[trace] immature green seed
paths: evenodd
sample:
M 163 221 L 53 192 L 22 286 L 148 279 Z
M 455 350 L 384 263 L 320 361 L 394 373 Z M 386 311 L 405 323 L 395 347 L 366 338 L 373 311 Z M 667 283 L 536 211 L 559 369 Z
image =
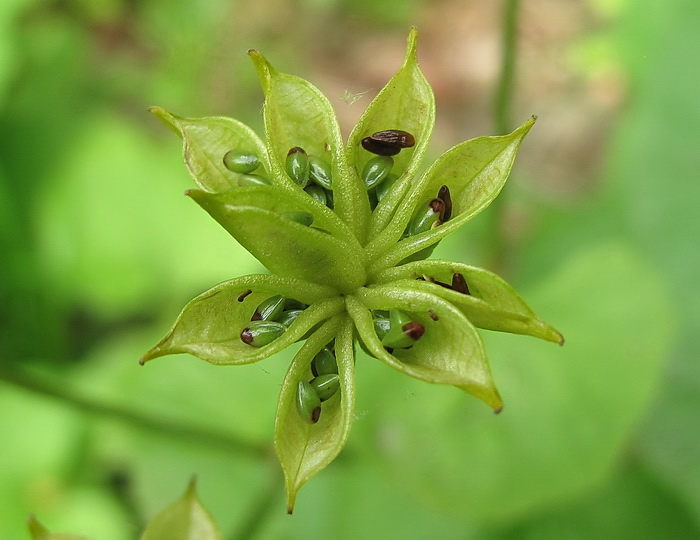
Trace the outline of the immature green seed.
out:
M 267 345 L 282 335 L 287 327 L 277 322 L 260 320 L 258 321 L 251 321 L 247 327 L 242 330 L 240 336 L 242 341 L 247 344 L 256 347 L 261 347 Z
M 322 159 L 315 156 L 308 156 L 309 161 L 310 179 L 323 188 L 330 190 L 332 189 L 332 177 L 330 165 Z
M 292 298 L 286 298 L 284 309 L 287 310 L 301 310 L 306 309 L 309 305 Z
M 233 172 L 244 174 L 251 173 L 259 167 L 260 163 L 258 157 L 252 153 L 234 150 L 231 150 L 224 155 L 223 160 L 225 167 Z
M 387 177 L 393 167 L 394 161 L 392 157 L 388 156 L 376 156 L 367 161 L 362 172 L 362 176 L 366 189 L 369 190 L 375 187 Z
M 385 347 L 396 348 L 410 348 L 423 336 L 425 329 L 423 325 L 419 322 L 412 320 L 409 315 L 402 311 L 398 310 L 390 310 L 390 327 L 388 331 L 381 341 Z
M 380 201 L 383 199 L 398 179 L 398 175 L 390 172 L 383 181 L 376 186 L 376 192 L 377 200 Z
M 338 374 L 324 374 L 316 377 L 310 381 L 311 386 L 315 389 L 319 397 L 322 402 L 331 398 L 339 389 L 339 378 Z
M 297 317 L 303 313 L 303 310 L 297 309 L 293 310 L 286 310 L 282 312 L 280 316 L 275 320 L 286 327 L 288 327 L 295 321 Z
M 282 295 L 275 295 L 265 300 L 258 305 L 251 319 L 253 321 L 276 321 L 279 315 L 284 311 L 285 299 Z
M 311 370 L 314 376 L 317 377 L 322 375 L 337 374 L 338 370 L 336 359 L 334 355 L 328 347 L 325 347 L 316 354 L 311 363 Z
M 296 183 L 301 186 L 305 186 L 309 179 L 310 170 L 309 159 L 305 151 L 299 147 L 294 147 L 289 150 L 286 160 L 286 172 L 292 179 Z
M 314 199 L 325 206 L 328 203 L 325 190 L 321 187 L 314 184 L 312 184 L 307 186 L 304 190 L 307 193 Z
M 419 207 L 408 225 L 406 234 L 409 236 L 425 232 L 442 224 L 444 215 L 445 202 L 438 198 L 430 200 L 427 205 Z
M 296 403 L 297 409 L 301 417 L 308 423 L 314 424 L 318 422 L 321 412 L 321 400 L 317 392 L 309 382 L 303 381 L 299 381 L 296 396 Z
M 237 181 L 238 185 L 242 187 L 251 186 L 265 186 L 272 185 L 272 182 L 268 179 L 259 175 L 255 174 L 244 174 L 239 176 Z
M 308 212 L 298 211 L 300 212 L 286 212 L 282 213 L 283 216 L 296 222 L 306 226 L 310 226 L 313 222 L 313 215 Z

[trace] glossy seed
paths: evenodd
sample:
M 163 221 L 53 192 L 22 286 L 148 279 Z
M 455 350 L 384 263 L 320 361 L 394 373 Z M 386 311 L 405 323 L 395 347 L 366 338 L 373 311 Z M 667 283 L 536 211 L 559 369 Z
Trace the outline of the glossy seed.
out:
M 243 302 L 246 297 L 250 294 L 252 293 L 252 289 L 249 289 L 245 291 L 237 298 L 238 302 Z
M 339 378 L 338 374 L 324 374 L 316 377 L 310 381 L 311 386 L 315 389 L 321 401 L 322 402 L 331 398 L 339 389 Z
M 293 310 L 284 310 L 276 320 L 278 322 L 288 328 L 304 311 L 299 309 L 295 309 Z
M 452 278 L 451 289 L 464 294 L 469 295 L 471 294 L 469 290 L 468 286 L 464 277 L 461 273 L 454 273 Z
M 272 182 L 268 179 L 259 175 L 253 174 L 244 174 L 239 176 L 237 182 L 240 187 L 253 186 L 265 186 L 272 185 Z
M 309 156 L 309 174 L 311 180 L 320 186 L 328 190 L 332 190 L 332 178 L 330 165 L 322 159 L 315 156 Z
M 284 308 L 286 310 L 302 310 L 307 308 L 308 304 L 303 303 L 295 299 L 291 298 L 286 298 Z
M 401 148 L 387 145 L 381 143 L 374 140 L 370 137 L 367 137 L 362 139 L 361 143 L 363 148 L 369 152 L 382 156 L 392 156 L 396 155 L 400 152 Z
M 391 188 L 396 182 L 399 176 L 391 172 L 383 181 L 376 186 L 376 192 L 377 200 L 380 201 L 384 198 Z
M 316 354 L 311 363 L 311 370 L 314 376 L 317 377 L 322 375 L 337 374 L 338 370 L 336 359 L 332 351 L 327 346 L 322 349 Z
M 301 212 L 286 212 L 282 213 L 283 216 L 296 222 L 306 226 L 310 226 L 313 222 L 313 215 L 308 212 L 299 211 Z
M 248 326 L 241 331 L 240 337 L 243 342 L 254 347 L 261 347 L 267 345 L 282 335 L 286 328 L 281 324 L 277 322 L 260 320 L 250 322 Z
M 259 167 L 260 163 L 258 157 L 253 153 L 231 150 L 224 155 L 223 162 L 226 168 L 233 172 L 244 174 L 251 173 Z
M 304 421 L 311 424 L 317 423 L 320 417 L 321 411 L 321 400 L 318 394 L 312 385 L 308 382 L 304 381 L 299 381 L 296 396 L 296 402 L 297 410 Z
M 438 193 L 438 198 L 442 200 L 445 206 L 444 215 L 442 221 L 445 222 L 451 218 L 452 214 L 452 203 L 451 194 L 448 185 L 442 185 Z
M 415 145 L 415 139 L 413 135 L 405 131 L 399 130 L 385 130 L 374 133 L 369 137 L 374 141 L 389 146 L 397 147 L 401 149 L 411 147 Z
M 423 325 L 419 322 L 412 320 L 410 316 L 404 312 L 399 310 L 390 310 L 390 326 L 389 330 L 381 341 L 385 347 L 398 348 L 410 348 L 418 340 L 423 336 L 425 330 Z
M 427 205 L 419 207 L 408 225 L 406 234 L 409 236 L 425 232 L 440 225 L 443 221 L 444 211 L 445 206 L 443 201 L 438 198 L 430 200 Z
M 387 177 L 393 166 L 394 162 L 392 158 L 388 156 L 376 156 L 367 161 L 363 169 L 362 176 L 366 189 L 369 190 L 375 187 Z
M 380 341 L 383 339 L 390 329 L 390 322 L 388 318 L 373 318 L 374 329 Z
M 285 299 L 282 295 L 275 295 L 265 300 L 258 305 L 251 319 L 253 321 L 276 321 L 277 317 L 284 311 Z
M 321 187 L 315 184 L 310 184 L 303 190 L 308 194 L 315 200 L 324 205 L 327 205 L 327 199 L 325 190 Z
M 309 179 L 309 174 L 310 170 L 309 163 L 309 159 L 305 151 L 299 147 L 294 147 L 289 150 L 286 160 L 286 172 L 294 182 L 301 186 L 305 186 Z

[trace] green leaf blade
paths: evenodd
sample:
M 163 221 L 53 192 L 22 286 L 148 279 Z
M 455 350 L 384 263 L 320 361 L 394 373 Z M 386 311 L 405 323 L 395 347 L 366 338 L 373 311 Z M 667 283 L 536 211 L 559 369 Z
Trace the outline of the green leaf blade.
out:
M 216 286 L 189 302 L 183 309 L 169 333 L 142 357 L 141 363 L 169 354 L 188 353 L 208 362 L 219 365 L 238 365 L 256 362 L 280 351 L 300 339 L 311 329 L 344 308 L 341 299 L 324 300 L 333 290 L 295 279 L 269 275 L 252 275 L 234 279 Z M 255 348 L 240 340 L 240 333 L 250 322 L 257 305 L 262 301 L 277 294 L 311 305 L 291 324 L 284 334 L 266 346 Z
M 292 362 L 285 378 L 280 395 L 275 426 L 275 449 L 284 472 L 287 495 L 287 511 L 292 513 L 298 491 L 303 484 L 333 461 L 343 448 L 347 440 L 352 422 L 354 403 L 354 351 L 352 322 L 346 317 L 337 317 L 312 334 Z M 315 354 L 328 344 L 334 337 L 340 389 L 333 397 L 323 403 L 321 415 L 317 423 L 310 424 L 303 420 L 297 411 L 295 401 L 298 381 L 312 378 L 310 364 Z
M 261 163 L 256 173 L 269 177 L 269 165 L 267 165 L 267 152 L 263 143 L 259 138 L 248 126 L 234 119 L 222 117 L 185 118 L 174 115 L 159 107 L 152 107 L 148 109 L 183 138 L 183 156 L 188 171 L 199 188 L 212 193 L 223 192 L 238 187 L 238 180 L 242 175 L 231 171 L 224 166 L 223 157 L 229 150 L 239 150 L 257 155 Z

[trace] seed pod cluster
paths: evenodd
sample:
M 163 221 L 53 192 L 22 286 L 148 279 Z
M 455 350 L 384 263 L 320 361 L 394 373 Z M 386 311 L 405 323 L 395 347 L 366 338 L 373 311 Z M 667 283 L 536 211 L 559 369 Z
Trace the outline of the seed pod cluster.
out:
M 236 150 L 229 150 L 223 157 L 223 164 L 227 169 L 240 175 L 237 181 L 239 186 L 272 185 L 272 182 L 264 176 L 253 173 L 260 167 L 260 161 L 257 155 L 253 153 Z
M 280 295 L 276 295 L 266 299 L 257 306 L 251 318 L 251 322 L 241 331 L 240 337 L 243 342 L 254 347 L 261 347 L 269 344 L 282 335 L 286 330 L 303 311 L 308 305 Z M 237 300 L 242 301 L 253 291 L 247 290 Z
M 406 229 L 404 236 L 410 236 L 428 231 L 442 224 L 450 219 L 452 214 L 452 203 L 450 191 L 447 185 L 443 185 L 438 192 L 437 197 L 431 199 L 417 208 Z
M 450 284 L 443 282 L 435 280 L 433 277 L 425 275 L 417 278 L 417 280 L 426 281 L 436 284 L 448 289 L 453 290 L 462 294 L 471 295 L 468 285 L 462 273 L 453 273 L 452 279 Z
M 285 164 L 286 171 L 290 178 L 297 184 L 303 188 L 305 192 L 315 200 L 326 206 L 333 208 L 332 176 L 331 167 L 329 163 L 318 156 L 308 155 L 304 149 L 300 147 L 294 147 L 289 150 Z
M 363 168 L 361 176 L 368 193 L 372 210 L 384 198 L 399 176 L 391 171 L 394 165 L 393 156 L 397 155 L 402 149 L 411 147 L 415 145 L 415 139 L 413 135 L 405 131 L 393 129 L 376 132 L 362 140 L 361 143 L 364 149 L 376 155 L 368 160 Z
M 388 311 L 377 310 L 373 312 L 373 319 L 375 331 L 378 337 L 386 349 L 390 352 L 397 348 L 407 349 L 412 347 L 425 333 L 425 328 L 423 324 L 413 319 L 410 315 L 403 311 L 397 309 L 393 309 Z
M 301 417 L 307 422 L 313 424 L 319 421 L 322 410 L 322 403 L 334 396 L 339 390 L 339 382 L 338 369 L 332 342 L 316 354 L 311 363 L 311 371 L 314 377 L 307 381 L 303 380 L 298 383 L 296 398 L 296 406 Z

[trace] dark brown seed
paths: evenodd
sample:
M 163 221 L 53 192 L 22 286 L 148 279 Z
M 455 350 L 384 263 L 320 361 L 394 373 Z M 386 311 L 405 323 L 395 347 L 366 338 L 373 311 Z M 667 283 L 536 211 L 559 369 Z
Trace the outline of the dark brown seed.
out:
M 428 312 L 431 319 L 435 321 L 438 321 L 439 319 L 438 315 L 436 314 L 431 310 L 428 311 Z
M 410 338 L 415 341 L 419 340 L 423 335 L 425 331 L 424 325 L 419 322 L 415 321 L 410 321 L 402 326 L 402 330 L 404 334 Z
M 246 297 L 250 294 L 252 293 L 252 289 L 249 289 L 244 292 L 238 297 L 238 302 L 243 302 Z
M 376 132 L 370 136 L 372 140 L 385 145 L 400 148 L 407 148 L 415 145 L 415 139 L 413 135 L 405 131 L 399 130 L 386 130 L 382 131 Z
M 321 408 L 320 406 L 313 409 L 311 419 L 312 423 L 316 423 L 319 421 L 321 413 Z
M 438 198 L 442 200 L 445 206 L 444 217 L 445 218 L 441 220 L 444 222 L 448 221 L 451 217 L 452 213 L 452 201 L 450 191 L 447 185 L 443 185 L 440 189 L 438 193 Z
M 435 198 L 429 202 L 429 205 L 433 211 L 438 214 L 438 221 L 433 226 L 438 226 L 446 221 L 444 217 L 446 208 L 445 202 L 439 198 Z
M 461 273 L 453 273 L 451 288 L 456 291 L 467 295 L 471 294 L 469 290 L 468 286 L 464 277 Z
M 250 329 L 250 328 L 245 327 L 241 332 L 240 337 L 243 342 L 247 344 L 252 344 L 254 338 L 253 334 Z
M 364 149 L 368 151 L 377 155 L 386 156 L 391 156 L 395 155 L 399 153 L 401 149 L 393 146 L 388 146 L 373 140 L 370 136 L 363 139 L 361 143 Z

